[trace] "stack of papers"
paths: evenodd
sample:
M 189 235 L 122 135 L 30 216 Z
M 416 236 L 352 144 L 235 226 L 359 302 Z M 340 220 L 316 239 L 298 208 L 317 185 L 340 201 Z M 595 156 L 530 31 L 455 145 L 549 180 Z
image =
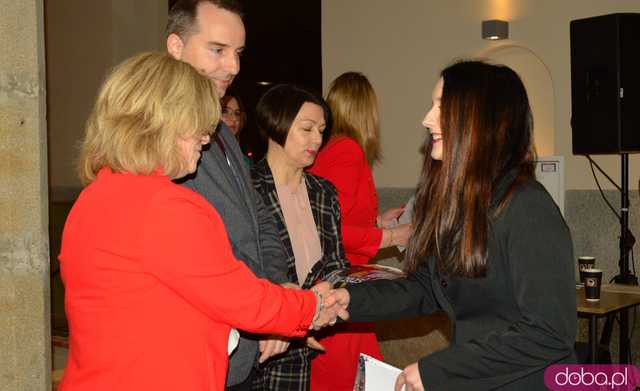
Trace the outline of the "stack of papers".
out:
M 393 391 L 397 377 L 403 372 L 401 370 L 395 367 L 369 356 L 361 353 L 359 359 L 358 371 L 354 387 L 354 391 Z M 403 390 L 405 389 L 403 385 Z

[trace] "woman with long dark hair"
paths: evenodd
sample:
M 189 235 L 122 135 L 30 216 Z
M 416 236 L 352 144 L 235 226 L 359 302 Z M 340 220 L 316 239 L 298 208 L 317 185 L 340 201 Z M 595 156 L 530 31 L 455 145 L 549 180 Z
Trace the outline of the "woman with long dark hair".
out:
M 342 304 L 347 305 L 352 320 L 363 321 L 412 317 L 444 309 L 454 324 L 450 347 L 425 357 L 405 368 L 395 384 L 398 391 L 403 384 L 410 390 L 544 390 L 544 369 L 551 364 L 574 361 L 573 348 L 576 329 L 576 316 L 572 246 L 569 230 L 551 197 L 534 177 L 534 151 L 532 139 L 532 118 L 526 91 L 518 75 L 508 67 L 476 61 L 462 61 L 445 68 L 433 92 L 433 105 L 422 123 L 429 132 L 425 146 L 425 159 L 416 197 L 413 234 L 408 244 L 409 276 L 403 280 L 371 282 L 337 290 Z

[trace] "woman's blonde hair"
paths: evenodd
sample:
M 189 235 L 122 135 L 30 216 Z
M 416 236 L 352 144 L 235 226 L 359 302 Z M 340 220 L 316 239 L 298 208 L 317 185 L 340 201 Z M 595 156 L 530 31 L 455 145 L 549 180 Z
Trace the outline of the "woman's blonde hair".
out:
M 101 168 L 107 167 L 116 172 L 128 172 L 141 175 L 147 175 L 160 168 L 166 176 L 173 178 L 182 173 L 186 164 L 177 147 L 178 138 L 199 137 L 212 133 L 220 117 L 220 106 L 214 84 L 188 64 L 175 59 L 165 53 L 148 53 L 138 54 L 116 66 L 101 87 L 97 100 L 87 122 L 85 138 L 82 145 L 79 167 L 80 177 L 84 183 L 92 182 Z
M 353 139 L 361 146 L 369 163 L 373 164 L 381 158 L 380 144 L 379 140 L 380 136 L 377 101 L 375 92 L 369 81 L 363 74 L 356 72 L 346 72 L 334 80 L 331 85 L 326 99 L 332 113 L 332 135 L 344 135 Z

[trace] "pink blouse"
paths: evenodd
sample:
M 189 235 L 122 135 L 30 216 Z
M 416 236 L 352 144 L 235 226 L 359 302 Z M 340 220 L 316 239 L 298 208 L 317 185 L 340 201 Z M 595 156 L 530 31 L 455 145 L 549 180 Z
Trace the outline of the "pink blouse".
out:
M 297 186 L 289 186 L 276 184 L 276 189 L 287 229 L 291 242 L 299 285 L 303 285 L 307 276 L 315 264 L 322 256 L 320 241 L 313 215 L 308 195 L 304 178 Z

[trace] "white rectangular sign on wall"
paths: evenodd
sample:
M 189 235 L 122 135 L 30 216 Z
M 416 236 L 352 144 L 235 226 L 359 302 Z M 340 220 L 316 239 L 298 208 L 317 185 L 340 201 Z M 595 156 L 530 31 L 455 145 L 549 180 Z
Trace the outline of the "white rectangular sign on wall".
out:
M 545 156 L 537 158 L 535 172 L 536 178 L 546 189 L 550 194 L 564 216 L 565 185 L 564 178 L 564 156 Z

